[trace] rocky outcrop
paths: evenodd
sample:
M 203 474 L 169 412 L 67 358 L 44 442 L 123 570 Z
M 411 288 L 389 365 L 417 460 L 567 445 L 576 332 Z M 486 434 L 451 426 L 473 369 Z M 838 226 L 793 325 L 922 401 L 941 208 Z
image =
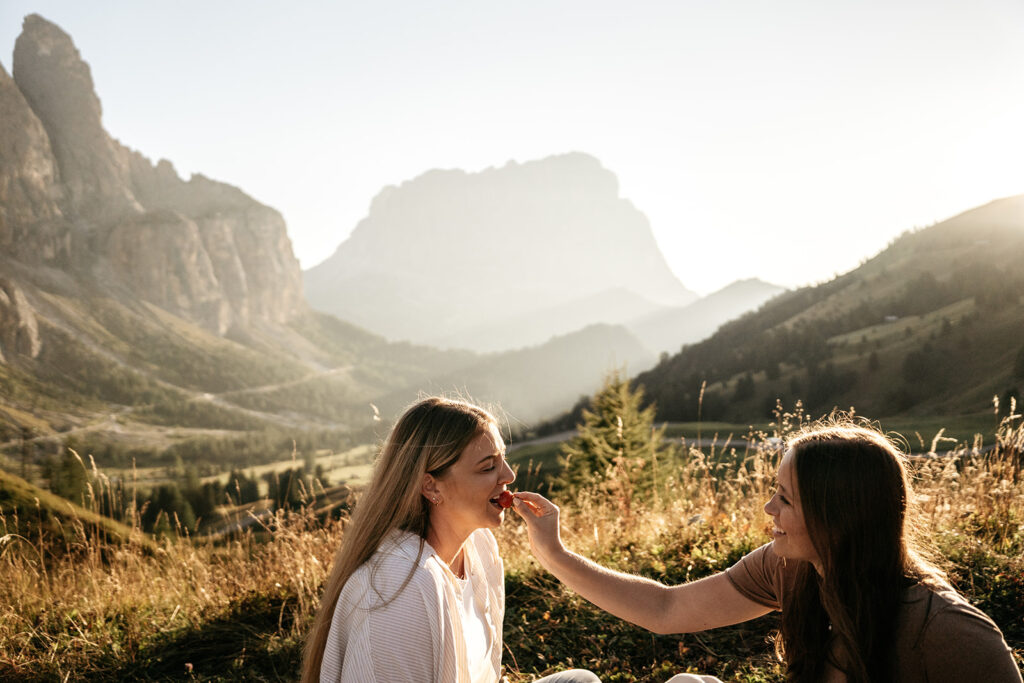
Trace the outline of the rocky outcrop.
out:
M 15 44 L 13 79 L 0 72 L 0 159 L 0 244 L 20 245 L 21 252 L 9 252 L 21 261 L 27 251 L 59 266 L 61 254 L 96 281 L 120 283 L 117 288 L 222 334 L 232 326 L 265 322 L 282 323 L 305 308 L 300 271 L 281 215 L 233 187 L 196 175 L 185 182 L 166 159 L 155 164 L 111 137 L 102 125 L 102 108 L 88 66 L 65 31 L 37 15 L 29 15 Z M 34 231 L 39 234 L 34 241 L 24 238 Z
M 132 285 L 145 299 L 179 316 L 197 321 L 209 329 L 224 332 L 231 323 L 231 315 L 215 274 L 211 261 L 203 246 L 197 225 L 178 213 L 157 211 L 145 213 L 119 221 L 106 232 L 103 251 L 110 266 Z
M 24 20 L 23 31 L 16 40 L 13 61 L 14 80 L 47 131 L 58 164 L 70 209 L 83 218 L 111 218 L 127 212 L 142 212 L 126 184 L 127 169 L 118 146 L 102 127 L 102 109 L 94 88 L 88 64 L 82 60 L 70 37 L 57 26 L 37 15 L 30 15 Z
M 38 356 L 41 349 L 41 343 L 34 311 L 26 299 L 20 288 L 7 279 L 0 278 L 0 362 L 8 362 L 15 354 L 33 358 Z
M 521 164 L 513 162 L 477 173 L 434 170 L 396 187 L 385 188 L 373 201 L 369 213 L 330 259 L 305 273 L 306 296 L 313 306 L 393 338 L 430 343 L 442 335 L 458 346 L 460 331 L 479 327 L 499 316 L 527 316 L 531 313 L 621 288 L 658 305 L 684 305 L 698 298 L 676 279 L 658 248 L 646 217 L 619 194 L 617 178 L 594 158 L 577 152 Z M 555 330 L 537 331 L 541 338 L 548 339 Z
M 6 254 L 29 260 L 36 258 L 52 260 L 68 254 L 68 227 L 59 205 L 63 190 L 58 182 L 58 171 L 46 131 L 5 69 L 0 64 L 0 250 Z

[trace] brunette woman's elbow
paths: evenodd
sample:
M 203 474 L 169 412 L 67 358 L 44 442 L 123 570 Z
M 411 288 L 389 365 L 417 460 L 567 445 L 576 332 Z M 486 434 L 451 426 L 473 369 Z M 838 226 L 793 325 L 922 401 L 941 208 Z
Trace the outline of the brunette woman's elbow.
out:
M 666 624 L 656 624 L 649 626 L 645 626 L 646 629 L 652 633 L 659 635 L 672 635 L 680 632 L 670 627 Z
M 662 600 L 657 609 L 644 620 L 644 623 L 638 623 L 638 625 L 653 633 L 660 635 L 669 635 L 693 632 L 692 630 L 686 630 L 680 627 L 686 624 L 681 624 L 678 618 L 674 618 L 675 612 L 672 608 L 670 600 Z
M 696 633 L 705 630 L 699 627 L 683 624 L 677 621 L 665 620 L 651 626 L 646 626 L 647 630 L 659 635 L 674 635 Z
M 670 588 L 656 601 L 657 607 L 650 611 L 650 618 L 647 624 L 639 624 L 651 632 L 661 635 L 688 634 L 700 632 L 714 627 L 704 616 L 700 614 L 698 608 L 681 594 L 678 586 Z

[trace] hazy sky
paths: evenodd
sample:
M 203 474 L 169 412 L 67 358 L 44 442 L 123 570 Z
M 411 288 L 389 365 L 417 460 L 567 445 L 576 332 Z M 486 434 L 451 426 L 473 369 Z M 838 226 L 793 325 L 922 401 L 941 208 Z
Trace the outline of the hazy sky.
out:
M 1018 0 L 913 1 L 754 0 L 598 1 L 267 2 L 95 0 L 0 0 L 0 59 L 7 71 L 23 15 L 36 11 L 69 33 L 92 70 L 108 132 L 152 159 L 169 158 L 185 179 L 194 171 L 230 183 L 283 212 L 295 251 L 305 269 L 328 257 L 362 217 L 379 190 L 438 167 L 474 170 L 576 150 L 594 155 L 619 178 L 621 193 L 646 214 L 666 258 L 685 286 L 705 294 L 740 277 L 755 277 L 790 286 L 826 280 L 881 250 L 894 236 L 1003 196 L 1024 193 L 1024 2 Z

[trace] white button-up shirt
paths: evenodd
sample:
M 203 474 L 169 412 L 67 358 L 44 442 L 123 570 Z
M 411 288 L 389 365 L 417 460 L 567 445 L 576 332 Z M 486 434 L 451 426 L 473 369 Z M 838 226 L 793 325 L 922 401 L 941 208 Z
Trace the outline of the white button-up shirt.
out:
M 428 683 L 479 683 L 472 680 L 462 615 L 463 593 L 457 578 L 429 545 L 418 536 L 404 531 L 395 531 L 385 538 L 375 554 L 354 572 L 343 588 L 334 612 L 321 667 L 320 683 Z M 502 625 L 504 613 L 504 567 L 493 535 L 488 529 L 479 529 L 469 536 L 464 546 L 466 576 L 472 575 L 473 598 L 480 607 L 490 632 L 488 656 L 493 672 L 489 681 L 499 681 L 502 650 Z

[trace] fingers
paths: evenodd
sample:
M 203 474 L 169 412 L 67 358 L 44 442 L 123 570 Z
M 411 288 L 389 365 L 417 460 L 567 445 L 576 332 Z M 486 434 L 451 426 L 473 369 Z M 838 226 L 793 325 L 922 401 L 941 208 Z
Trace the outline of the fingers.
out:
M 534 516 L 541 516 L 543 513 L 534 503 L 522 498 L 517 497 L 513 499 L 513 508 L 520 517 L 527 521 L 527 512 L 531 513 Z
M 550 501 L 540 494 L 533 492 L 523 491 L 519 491 L 512 494 L 517 498 L 536 503 L 543 502 L 550 503 Z
M 539 494 L 531 492 L 515 492 L 513 500 L 513 505 L 517 513 L 525 519 L 525 511 L 529 511 L 534 517 L 541 517 L 556 514 L 559 509 L 554 504 L 543 496 Z
M 564 549 L 560 540 L 559 519 L 559 509 L 556 505 L 540 494 L 529 492 L 518 492 L 514 494 L 513 505 L 516 512 L 525 522 L 529 536 L 531 549 L 539 561 L 544 564 L 546 558 L 551 557 Z

